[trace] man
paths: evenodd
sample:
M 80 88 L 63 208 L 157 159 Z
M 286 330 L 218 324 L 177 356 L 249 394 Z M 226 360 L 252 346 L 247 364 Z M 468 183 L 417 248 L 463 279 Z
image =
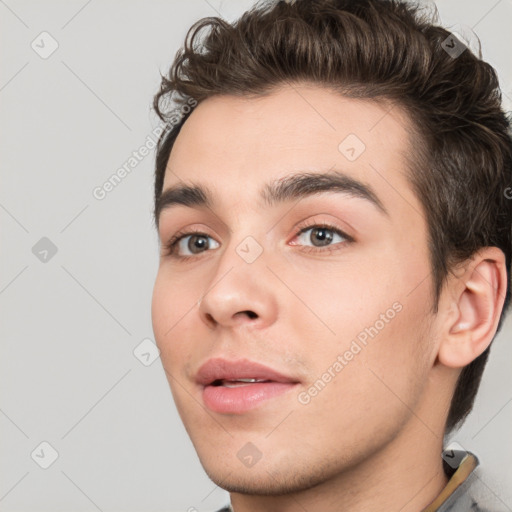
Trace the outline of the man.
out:
M 504 504 L 482 486 L 475 469 L 479 459 L 464 450 L 448 450 L 442 458 L 444 436 L 461 423 L 471 409 L 491 345 L 509 302 L 512 210 L 506 192 L 512 181 L 512 142 L 494 70 L 470 52 L 454 35 L 424 19 L 410 4 L 381 0 L 299 0 L 261 3 L 232 25 L 215 17 L 194 24 L 155 100 L 156 110 L 167 125 L 157 150 L 154 215 L 162 247 L 152 306 L 153 329 L 176 405 L 207 475 L 229 493 L 233 512 L 305 511 L 416 511 L 501 510 Z

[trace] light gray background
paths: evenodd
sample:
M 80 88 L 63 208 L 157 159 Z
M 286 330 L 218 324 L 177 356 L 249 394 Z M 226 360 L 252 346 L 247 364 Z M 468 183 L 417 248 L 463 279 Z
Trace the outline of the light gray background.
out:
M 91 191 L 105 182 L 144 142 L 157 123 L 149 105 L 159 85 L 159 71 L 166 71 L 191 24 L 200 17 L 220 14 L 230 20 L 253 4 L 248 0 L 55 1 L 0 0 L 0 98 L 1 162 L 0 212 L 1 230 L 0 303 L 1 354 L 0 361 L 0 511 L 157 511 L 214 510 L 227 502 L 229 496 L 206 477 L 172 403 L 172 397 L 159 359 L 145 367 L 132 351 L 146 338 L 153 340 L 150 311 L 152 289 L 158 262 L 157 238 L 151 223 L 153 154 L 144 158 L 104 200 L 96 200 Z M 478 454 L 486 471 L 485 482 L 512 511 L 512 449 L 509 436 L 512 431 L 511 319 L 494 345 L 474 412 L 454 440 Z M 482 41 L 484 57 L 498 69 L 508 109 L 512 108 L 511 24 L 512 0 L 437 1 L 443 24 L 473 28 Z M 58 252 L 44 264 L 31 250 L 42 237 L 50 238 Z M 31 48 L 32 40 L 47 52 L 52 41 L 38 37 L 45 30 L 58 42 L 58 49 L 45 60 Z M 56 461 L 45 470 L 38 465 L 52 454 L 41 442 L 47 442 L 59 453 Z

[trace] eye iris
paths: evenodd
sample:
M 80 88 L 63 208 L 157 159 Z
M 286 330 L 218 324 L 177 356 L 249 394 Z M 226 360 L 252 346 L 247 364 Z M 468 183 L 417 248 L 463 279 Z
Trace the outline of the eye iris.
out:
M 207 237 L 203 235 L 191 235 L 189 239 L 187 246 L 190 251 L 195 254 L 202 251 L 201 250 L 209 247 L 209 245 Z
M 327 245 L 331 242 L 333 238 L 332 231 L 328 228 L 322 227 L 312 229 L 311 240 L 314 245 L 320 246 Z M 320 243 L 316 245 L 314 237 L 316 238 L 318 242 L 319 239 Z

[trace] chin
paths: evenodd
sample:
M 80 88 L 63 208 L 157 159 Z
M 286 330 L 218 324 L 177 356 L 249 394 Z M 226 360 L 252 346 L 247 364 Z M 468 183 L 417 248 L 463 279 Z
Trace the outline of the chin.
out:
M 311 459 L 300 468 L 300 464 L 296 461 L 280 464 L 276 462 L 272 463 L 266 462 L 262 459 L 254 466 L 250 468 L 245 467 L 237 460 L 235 466 L 225 463 L 221 466 L 218 461 L 223 459 L 216 458 L 206 464 L 201 461 L 203 468 L 210 479 L 218 486 L 229 492 L 252 495 L 275 496 L 290 494 L 313 488 L 329 480 L 344 470 L 328 462 L 313 464 Z

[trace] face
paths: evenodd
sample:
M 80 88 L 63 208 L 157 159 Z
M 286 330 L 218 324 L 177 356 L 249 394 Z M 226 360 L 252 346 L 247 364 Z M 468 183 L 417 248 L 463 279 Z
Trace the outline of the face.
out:
M 274 494 L 310 487 L 352 468 L 405 431 L 421 401 L 435 355 L 427 331 L 432 292 L 427 242 L 427 228 L 420 204 L 406 177 L 405 154 L 410 150 L 408 118 L 397 108 L 346 98 L 321 87 L 304 84 L 293 88 L 283 87 L 262 98 L 214 97 L 200 103 L 184 125 L 169 158 L 163 189 L 170 192 L 159 216 L 159 235 L 162 247 L 152 302 L 153 329 L 176 406 L 206 472 L 216 483 L 231 491 Z M 179 194 L 179 187 L 200 187 L 205 194 Z M 236 381 L 247 377 L 268 382 Z M 171 251 L 165 246 L 174 240 Z

